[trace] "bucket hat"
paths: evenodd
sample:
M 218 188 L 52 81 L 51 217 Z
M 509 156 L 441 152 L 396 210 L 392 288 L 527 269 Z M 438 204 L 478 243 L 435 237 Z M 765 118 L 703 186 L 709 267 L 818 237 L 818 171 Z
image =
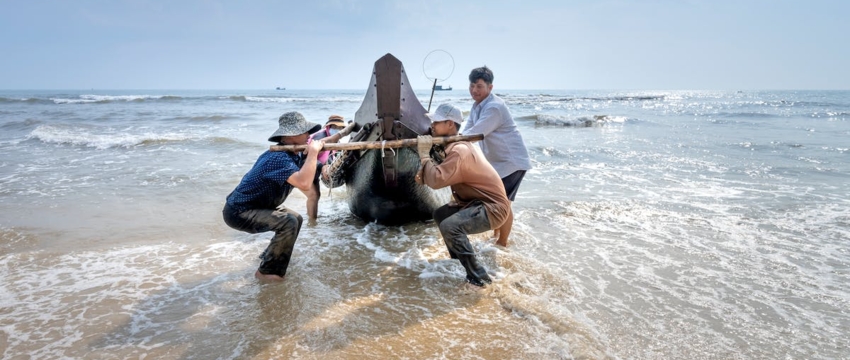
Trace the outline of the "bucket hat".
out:
M 322 126 L 316 123 L 309 122 L 301 113 L 293 111 L 282 114 L 279 118 L 279 128 L 267 139 L 272 142 L 280 142 L 280 138 L 284 136 L 295 136 L 307 133 L 312 133 L 320 130 Z

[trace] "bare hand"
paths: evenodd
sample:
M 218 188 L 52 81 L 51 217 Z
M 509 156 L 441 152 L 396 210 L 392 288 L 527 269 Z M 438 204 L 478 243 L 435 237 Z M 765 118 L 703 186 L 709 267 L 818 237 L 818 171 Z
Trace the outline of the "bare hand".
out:
M 421 135 L 416 139 L 418 140 L 417 147 L 418 153 L 420 158 L 430 158 L 430 151 L 432 147 L 433 143 L 433 138 L 429 135 Z
M 306 152 L 308 156 L 311 154 L 318 154 L 322 149 L 324 145 L 324 141 L 322 140 L 314 140 L 309 143 Z
M 423 173 L 422 169 L 420 167 L 420 169 L 416 174 L 414 179 L 416 184 L 424 184 L 424 179 L 422 179 Z

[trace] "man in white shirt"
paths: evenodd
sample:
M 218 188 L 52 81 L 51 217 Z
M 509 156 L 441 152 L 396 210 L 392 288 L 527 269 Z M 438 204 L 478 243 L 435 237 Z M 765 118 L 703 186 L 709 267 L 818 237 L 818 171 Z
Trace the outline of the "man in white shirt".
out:
M 469 89 L 470 94 L 475 102 L 472 107 L 469 118 L 461 133 L 469 135 L 474 134 L 484 134 L 484 140 L 479 143 L 483 153 L 502 179 L 508 198 L 513 201 L 526 171 L 531 169 L 530 157 L 521 135 L 505 103 L 502 99 L 491 92 L 493 87 L 493 72 L 485 66 L 471 70 L 469 77 L 470 84 Z M 511 230 L 513 221 L 513 212 L 503 226 L 495 231 L 497 239 L 496 244 L 502 246 L 507 246 L 507 240 Z

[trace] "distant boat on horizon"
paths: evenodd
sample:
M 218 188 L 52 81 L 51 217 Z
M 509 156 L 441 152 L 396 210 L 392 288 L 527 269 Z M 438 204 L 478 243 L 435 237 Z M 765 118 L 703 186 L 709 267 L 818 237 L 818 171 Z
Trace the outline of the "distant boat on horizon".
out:
M 435 85 L 435 90 L 447 91 L 452 90 L 452 88 L 449 84 L 449 86 L 444 88 L 442 85 Z
M 286 88 L 284 87 L 276 87 L 276 90 L 286 90 Z

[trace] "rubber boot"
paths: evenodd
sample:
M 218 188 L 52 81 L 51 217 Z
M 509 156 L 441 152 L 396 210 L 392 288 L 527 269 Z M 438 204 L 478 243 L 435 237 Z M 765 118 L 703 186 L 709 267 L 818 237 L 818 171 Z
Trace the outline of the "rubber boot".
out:
M 258 269 L 261 274 L 273 274 L 284 277 L 292 254 L 283 252 L 276 257 L 272 256 L 269 250 L 271 244 L 261 256 L 262 261 L 261 262 Z
M 473 255 L 459 255 L 458 253 L 457 257 L 465 269 L 467 274 L 466 277 L 467 281 L 474 285 L 482 287 L 492 282 L 484 267 L 478 264 L 476 257 Z

